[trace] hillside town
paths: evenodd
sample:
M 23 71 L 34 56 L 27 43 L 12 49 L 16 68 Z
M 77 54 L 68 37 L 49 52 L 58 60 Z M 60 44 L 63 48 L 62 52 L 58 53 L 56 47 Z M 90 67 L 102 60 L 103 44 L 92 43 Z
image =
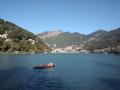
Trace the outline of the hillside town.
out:
M 56 47 L 56 44 L 54 44 L 54 47 L 51 47 L 52 48 L 51 53 L 105 53 L 106 55 L 107 53 L 112 53 L 112 52 L 115 52 L 117 48 L 118 50 L 120 50 L 120 46 L 117 47 L 115 48 L 108 47 L 108 48 L 103 48 L 103 49 L 96 49 L 92 51 L 89 51 L 89 50 L 83 48 L 84 46 L 83 45 L 71 45 L 71 46 L 66 46 L 66 47 L 58 48 Z M 120 51 L 119 52 L 120 52 Z
M 52 50 L 51 53 L 89 53 L 90 51 L 82 49 L 82 46 L 74 45 L 68 46 L 61 48 L 56 48 L 56 44 L 55 43 L 53 48 L 52 46 Z

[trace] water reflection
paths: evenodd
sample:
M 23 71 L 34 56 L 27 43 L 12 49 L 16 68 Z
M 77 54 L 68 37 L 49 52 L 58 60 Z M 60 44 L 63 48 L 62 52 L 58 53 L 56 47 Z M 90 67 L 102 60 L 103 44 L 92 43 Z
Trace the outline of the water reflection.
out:
M 0 71 L 0 90 L 11 90 L 9 89 L 14 90 L 52 90 L 56 89 L 59 90 L 63 90 L 65 89 L 64 84 L 60 78 L 55 75 L 53 71 L 55 70 L 51 69 L 37 70 L 31 69 L 29 70 L 25 68 L 10 68 L 12 69 L 8 69 L 6 70 Z
M 111 63 L 107 63 L 98 61 L 94 61 L 91 63 L 96 63 L 96 64 L 101 66 L 102 65 L 103 66 L 115 68 L 120 68 L 120 65 L 115 64 Z
M 119 86 L 120 84 L 119 79 L 120 81 L 120 71 L 119 73 L 120 67 L 120 57 L 118 56 L 111 55 L 95 54 L 46 54 L 42 55 L 6 55 L 0 56 L 0 90 L 120 90 Z M 43 70 L 37 69 L 33 69 L 33 67 L 39 64 L 49 63 L 50 62 L 54 62 L 56 65 L 56 67 L 48 69 L 41 69 Z M 52 60 L 54 61 L 49 61 Z
M 113 78 L 114 79 L 109 78 L 107 79 L 100 79 L 100 81 L 104 86 L 105 87 L 110 89 L 108 90 L 120 90 L 120 79 L 117 79 Z

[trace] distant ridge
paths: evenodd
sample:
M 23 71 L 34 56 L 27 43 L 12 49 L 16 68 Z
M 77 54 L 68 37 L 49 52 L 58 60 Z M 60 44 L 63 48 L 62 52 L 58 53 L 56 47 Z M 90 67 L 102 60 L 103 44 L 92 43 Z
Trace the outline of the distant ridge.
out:
M 49 31 L 38 34 L 38 37 L 42 39 L 50 38 L 51 37 L 55 37 L 62 33 L 62 31 L 58 29 L 59 30 Z
M 82 48 L 88 50 L 92 51 L 94 50 L 103 49 L 107 48 L 109 51 L 110 52 L 120 52 L 120 28 L 116 29 L 115 29 L 108 32 L 109 31 L 103 30 L 98 30 L 92 33 L 87 35 L 81 34 L 77 32 L 76 33 L 64 32 L 60 33 L 57 35 L 53 37 L 42 38 L 44 42 L 48 44 L 49 46 L 53 47 L 54 45 L 58 48 L 62 48 L 67 46 L 76 45 L 82 46 Z M 37 36 L 40 37 L 45 37 L 43 36 L 47 34 L 45 34 L 42 36 L 40 36 L 40 34 Z
M 51 46 L 53 46 L 55 43 L 57 46 L 58 47 L 63 47 L 75 44 L 79 44 L 83 42 L 83 41 L 87 39 L 87 37 L 83 34 L 81 34 L 77 32 L 73 33 L 67 32 L 62 32 L 61 30 L 57 31 L 60 32 L 56 34 L 58 35 L 54 34 L 52 35 L 54 36 L 50 36 L 48 32 L 44 32 L 44 34 L 42 33 L 37 36 L 42 39 L 44 42 Z M 50 31 L 50 34 L 54 32 L 55 31 Z M 43 38 L 47 36 L 49 36 L 51 37 Z

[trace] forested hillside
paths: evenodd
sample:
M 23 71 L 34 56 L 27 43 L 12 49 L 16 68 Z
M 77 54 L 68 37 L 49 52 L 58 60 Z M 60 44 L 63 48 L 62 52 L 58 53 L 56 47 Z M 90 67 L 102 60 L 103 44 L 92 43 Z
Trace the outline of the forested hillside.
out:
M 6 21 L 2 19 L 0 19 L 0 52 L 3 53 L 31 53 L 44 52 L 49 50 L 49 48 L 44 44 L 45 43 L 41 41 L 40 38 L 36 37 L 36 35 L 32 34 L 34 33 L 29 32 L 26 30 L 8 21 Z
M 73 33 L 67 32 L 63 32 L 58 35 L 54 37 L 44 38 L 43 41 L 49 45 L 52 46 L 54 46 L 54 43 L 58 48 L 74 45 L 78 45 L 82 46 L 83 49 L 91 51 L 97 50 L 104 49 L 103 51 L 105 51 L 105 50 L 109 52 L 120 52 L 120 28 L 112 30 L 109 31 L 103 30 L 98 30 L 90 34 L 86 35 L 78 33 L 79 32 Z

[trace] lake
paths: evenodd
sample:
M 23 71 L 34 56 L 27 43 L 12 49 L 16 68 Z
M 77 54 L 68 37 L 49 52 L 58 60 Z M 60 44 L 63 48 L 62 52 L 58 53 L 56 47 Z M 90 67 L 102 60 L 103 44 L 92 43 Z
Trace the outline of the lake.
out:
M 33 55 L 0 55 L 0 90 L 120 90 L 120 55 L 108 54 L 37 54 Z M 56 66 L 54 68 L 48 69 L 41 69 L 43 70 L 37 69 L 33 69 L 33 67 L 40 64 L 45 64 L 50 62 L 54 62 Z

